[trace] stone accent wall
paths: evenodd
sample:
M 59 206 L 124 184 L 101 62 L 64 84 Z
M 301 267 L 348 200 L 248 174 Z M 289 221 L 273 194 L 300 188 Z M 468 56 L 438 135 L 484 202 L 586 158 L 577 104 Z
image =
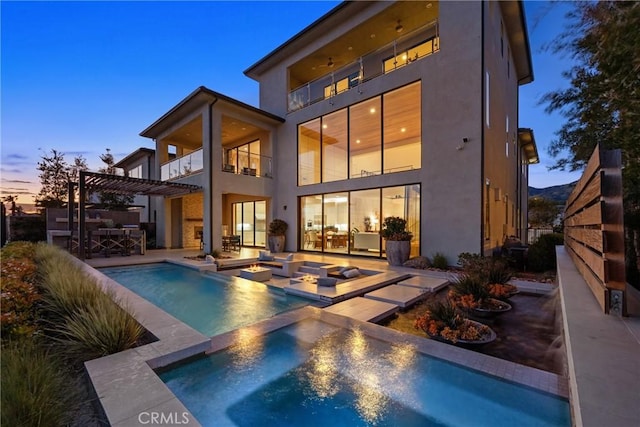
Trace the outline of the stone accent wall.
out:
M 183 221 L 182 225 L 183 247 L 186 248 L 200 248 L 200 238 L 196 236 L 195 229 L 203 226 L 203 204 L 204 202 L 202 193 L 188 195 L 183 197 L 182 212 Z

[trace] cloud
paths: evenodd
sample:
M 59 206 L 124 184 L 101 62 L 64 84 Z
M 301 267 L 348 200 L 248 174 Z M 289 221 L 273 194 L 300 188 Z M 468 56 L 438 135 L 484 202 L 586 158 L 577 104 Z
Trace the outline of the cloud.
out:
M 28 157 L 24 155 L 20 154 L 9 154 L 5 157 L 8 159 L 23 160 L 28 160 Z
M 0 172 L 5 173 L 21 173 L 24 171 L 21 169 L 9 169 L 2 167 L 0 168 Z
M 4 179 L 3 177 L 2 182 L 8 183 L 23 184 L 30 184 L 34 182 L 32 181 L 16 180 L 12 180 Z
M 24 195 L 34 196 L 37 195 L 33 192 L 26 189 L 10 189 L 2 188 L 4 189 L 0 189 L 0 194 L 1 196 L 10 195 L 19 195 L 17 196 Z

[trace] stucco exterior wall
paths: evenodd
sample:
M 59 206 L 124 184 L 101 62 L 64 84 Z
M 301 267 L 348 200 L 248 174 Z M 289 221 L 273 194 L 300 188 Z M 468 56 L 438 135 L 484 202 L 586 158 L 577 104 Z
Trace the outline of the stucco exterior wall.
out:
M 481 121 L 481 93 L 482 89 L 480 4 L 470 3 L 446 2 L 440 4 L 440 51 L 412 64 L 359 85 L 357 90 L 351 90 L 330 99 L 321 101 L 286 115 L 286 122 L 278 131 L 277 172 L 275 176 L 276 191 L 273 196 L 273 214 L 291 224 L 287 236 L 287 250 L 296 250 L 299 241 L 298 218 L 298 198 L 305 195 L 420 183 L 422 192 L 421 205 L 421 246 L 423 255 L 431 255 L 436 251 L 444 253 L 453 265 L 460 252 L 480 252 L 482 166 Z M 317 117 L 343 108 L 413 82 L 422 80 L 422 168 L 418 170 L 297 187 L 297 125 Z M 469 142 L 460 150 L 463 138 L 468 138 Z
M 485 17 L 484 42 L 485 61 L 483 73 L 486 85 L 487 72 L 489 76 L 489 125 L 486 124 L 486 116 L 483 120 L 485 139 L 485 148 L 483 157 L 485 182 L 489 179 L 490 235 L 484 236 L 483 249 L 486 254 L 501 247 L 505 237 L 517 233 L 517 222 L 516 209 L 521 197 L 517 190 L 520 154 L 517 137 L 518 123 L 518 82 L 511 54 L 511 47 L 504 25 L 501 9 L 498 2 L 488 2 L 483 4 Z

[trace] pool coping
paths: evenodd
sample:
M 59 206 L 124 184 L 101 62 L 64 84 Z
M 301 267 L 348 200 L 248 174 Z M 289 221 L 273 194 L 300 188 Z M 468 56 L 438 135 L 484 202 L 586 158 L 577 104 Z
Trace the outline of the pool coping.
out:
M 158 341 L 108 356 L 85 362 L 85 368 L 104 412 L 110 424 L 115 427 L 149 424 L 151 414 L 159 414 L 176 420 L 183 416 L 187 417 L 189 426 L 201 426 L 195 417 L 159 378 L 154 369 L 166 367 L 194 356 L 207 354 L 225 349 L 242 339 L 258 334 L 265 334 L 300 321 L 311 318 L 347 329 L 358 327 L 368 336 L 391 343 L 402 343 L 411 344 L 421 353 L 441 359 L 493 376 L 566 399 L 569 397 L 567 378 L 544 371 L 421 337 L 400 332 L 372 323 L 364 322 L 324 311 L 320 308 L 309 306 L 290 311 L 236 330 L 212 337 L 207 337 L 113 280 L 91 266 L 73 258 L 75 263 L 86 273 L 95 279 L 104 290 L 113 292 L 118 304 L 134 316 Z M 167 259 L 166 261 L 200 270 L 197 265 Z

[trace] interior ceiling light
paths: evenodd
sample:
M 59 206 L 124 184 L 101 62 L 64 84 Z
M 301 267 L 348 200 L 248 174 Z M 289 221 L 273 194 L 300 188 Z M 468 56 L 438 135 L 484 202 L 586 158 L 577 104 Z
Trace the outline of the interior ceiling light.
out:
M 396 25 L 395 30 L 397 33 L 401 33 L 404 29 L 404 27 L 402 25 L 400 20 L 398 20 Z

